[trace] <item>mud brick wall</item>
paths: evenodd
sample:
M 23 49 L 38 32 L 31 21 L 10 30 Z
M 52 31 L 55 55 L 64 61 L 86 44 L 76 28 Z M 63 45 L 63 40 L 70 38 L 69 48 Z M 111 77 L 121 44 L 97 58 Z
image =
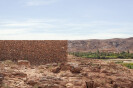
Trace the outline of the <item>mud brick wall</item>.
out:
M 48 63 L 57 62 L 62 62 L 66 61 L 67 57 L 67 41 L 63 40 L 0 40 L 0 60 L 10 60 L 14 61 L 21 60 L 27 60 L 31 62 L 31 64 L 36 65 L 44 64 Z

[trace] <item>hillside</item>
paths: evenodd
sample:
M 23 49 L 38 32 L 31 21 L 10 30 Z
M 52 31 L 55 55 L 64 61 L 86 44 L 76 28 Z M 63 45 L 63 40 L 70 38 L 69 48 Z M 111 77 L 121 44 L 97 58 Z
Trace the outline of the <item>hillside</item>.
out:
M 113 39 L 99 40 L 95 39 L 91 40 L 69 40 L 68 43 L 68 52 L 96 52 L 98 50 L 104 52 L 120 52 L 124 51 L 126 52 L 128 51 L 133 52 L 133 37 L 124 39 L 117 38 Z

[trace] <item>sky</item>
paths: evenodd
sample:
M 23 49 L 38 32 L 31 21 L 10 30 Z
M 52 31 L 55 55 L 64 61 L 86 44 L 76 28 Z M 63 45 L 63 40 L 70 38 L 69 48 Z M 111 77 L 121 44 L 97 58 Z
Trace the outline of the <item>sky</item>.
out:
M 71 40 L 92 39 L 101 39 L 120 38 L 124 38 L 133 37 L 133 0 L 0 0 L 0 40 Z

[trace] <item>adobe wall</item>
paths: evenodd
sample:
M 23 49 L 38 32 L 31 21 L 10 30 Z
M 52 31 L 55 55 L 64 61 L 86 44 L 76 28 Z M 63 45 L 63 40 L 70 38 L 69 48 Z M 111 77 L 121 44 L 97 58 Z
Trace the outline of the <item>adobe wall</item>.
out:
M 63 40 L 0 40 L 0 60 L 10 60 L 14 61 L 21 60 L 27 60 L 31 62 L 31 64 L 36 65 L 44 64 L 48 63 L 57 62 L 63 62 L 67 60 L 67 41 Z

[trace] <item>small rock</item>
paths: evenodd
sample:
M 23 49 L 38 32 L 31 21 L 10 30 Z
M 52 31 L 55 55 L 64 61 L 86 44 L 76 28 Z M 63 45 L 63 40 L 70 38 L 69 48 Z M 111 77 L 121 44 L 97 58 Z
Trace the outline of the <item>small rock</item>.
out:
M 81 75 L 85 77 L 86 76 L 87 76 L 89 75 L 85 72 L 81 73 Z
M 14 76 L 23 78 L 27 77 L 27 74 L 20 72 L 16 72 L 12 74 Z
M 41 84 L 37 87 L 40 88 L 60 88 L 59 85 L 55 84 Z
M 86 84 L 86 88 L 98 88 L 100 86 L 98 84 L 93 81 L 88 81 L 90 82 L 85 82 Z
M 62 63 L 60 66 L 61 70 L 64 71 L 69 70 L 70 69 L 70 65 L 65 63 Z
M 77 86 L 82 86 L 83 83 L 80 81 L 76 80 L 75 82 L 74 80 L 74 85 Z
M 58 66 L 58 63 L 53 63 L 52 66 Z
M 56 68 L 52 69 L 52 72 L 55 73 L 59 73 L 61 69 L 60 67 L 54 67 Z
M 66 88 L 73 88 L 73 84 L 71 83 L 67 83 L 66 86 Z
M 33 80 L 29 80 L 27 83 L 28 85 L 32 85 L 33 86 L 37 84 L 37 82 Z
M 118 86 L 115 82 L 115 84 L 113 84 L 113 88 L 118 88 Z
M 82 69 L 79 67 L 77 67 L 71 66 L 70 71 L 73 73 L 80 73 Z
M 29 67 L 30 66 L 30 62 L 27 60 L 18 60 L 18 65 L 20 66 L 24 66 Z

